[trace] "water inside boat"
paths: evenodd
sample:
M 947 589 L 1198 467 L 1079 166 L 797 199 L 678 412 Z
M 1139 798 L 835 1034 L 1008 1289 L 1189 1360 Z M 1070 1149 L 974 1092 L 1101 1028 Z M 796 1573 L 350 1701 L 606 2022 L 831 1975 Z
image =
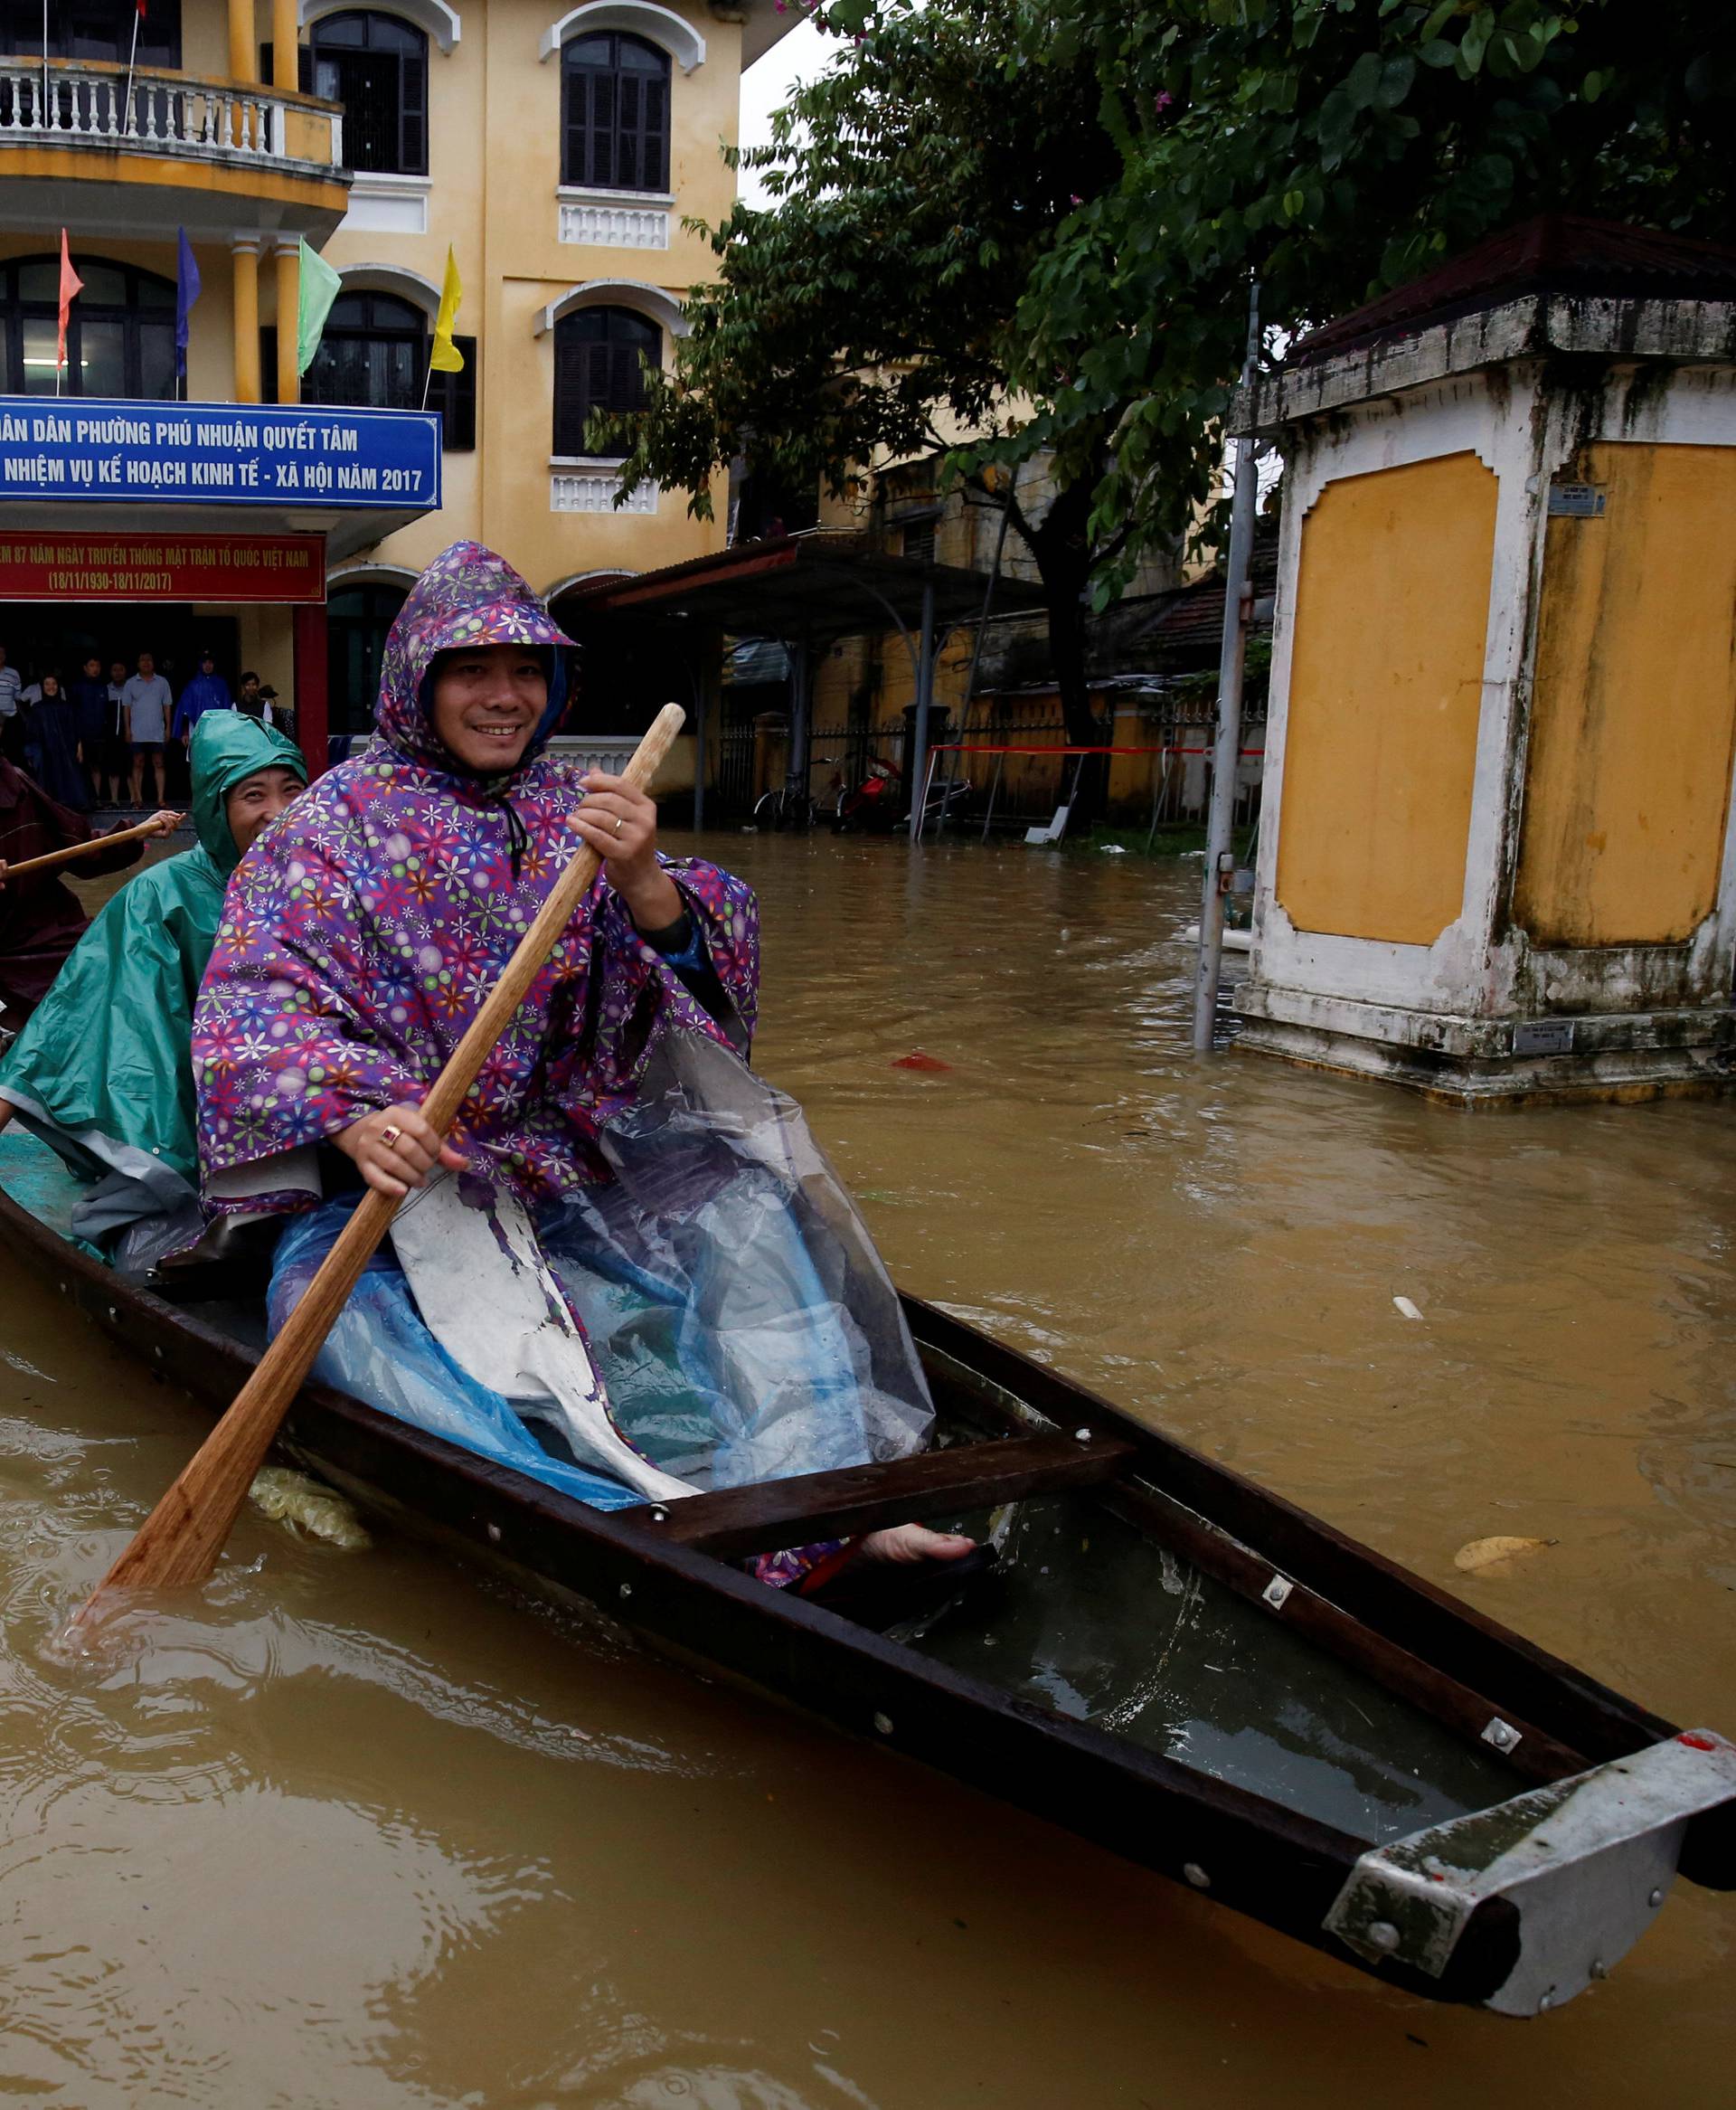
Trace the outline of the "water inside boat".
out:
M 933 1519 L 994 1542 L 1001 1557 L 995 1585 L 979 1598 L 893 1635 L 939 1662 L 1359 1837 L 1379 1842 L 1509 1798 L 1524 1784 L 1495 1752 L 1471 1745 L 1360 1672 L 1297 1635 L 1084 1493 L 1023 1501 L 998 1510 Z M 52 1150 L 16 1129 L 0 1135 L 0 1188 L 62 1238 L 80 1187 Z M 945 1440 L 983 1435 L 970 1396 L 996 1390 L 931 1353 Z M 262 1314 L 246 1306 L 204 1301 L 184 1306 L 189 1314 L 253 1347 L 263 1341 Z
M 1360 1672 L 1309 1643 L 1092 1500 L 1081 1495 L 1023 1502 L 999 1515 L 947 1520 L 997 1538 L 1004 1574 L 991 1614 L 943 1616 L 911 1641 L 923 1655 L 1362 1838 L 1381 1841 L 1508 1798 L 1523 1785 L 1495 1754 L 1471 1746 Z

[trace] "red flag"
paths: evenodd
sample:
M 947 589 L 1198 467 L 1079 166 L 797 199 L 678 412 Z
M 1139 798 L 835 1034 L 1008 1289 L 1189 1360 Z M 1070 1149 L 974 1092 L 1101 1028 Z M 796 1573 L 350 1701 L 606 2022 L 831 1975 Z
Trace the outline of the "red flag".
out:
M 147 10 L 146 0 L 137 0 L 137 13 L 139 19 L 144 20 L 147 18 Z
M 69 314 L 71 301 L 83 289 L 83 282 L 77 275 L 71 262 L 67 233 L 63 227 L 61 240 L 59 298 L 59 329 L 57 356 L 57 367 L 64 367 L 67 360 L 67 332 Z

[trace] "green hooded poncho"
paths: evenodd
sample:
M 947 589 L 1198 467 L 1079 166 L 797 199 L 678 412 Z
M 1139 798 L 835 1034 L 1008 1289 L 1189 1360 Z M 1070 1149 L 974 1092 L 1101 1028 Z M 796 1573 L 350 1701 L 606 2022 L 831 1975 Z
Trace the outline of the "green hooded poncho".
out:
M 0 1066 L 0 1096 L 18 1109 L 18 1118 L 85 1178 L 98 1182 L 73 1212 L 74 1232 L 128 1267 L 145 1265 L 198 1228 L 194 1092 L 189 1055 L 193 1008 L 219 926 L 228 879 L 240 859 L 224 809 L 227 794 L 258 771 L 283 767 L 307 781 L 301 752 L 282 735 L 242 714 L 218 710 L 199 718 L 189 750 L 193 818 L 199 847 L 146 868 L 117 894 L 93 921 Z M 156 1228 L 143 1246 L 135 1232 L 148 1216 Z

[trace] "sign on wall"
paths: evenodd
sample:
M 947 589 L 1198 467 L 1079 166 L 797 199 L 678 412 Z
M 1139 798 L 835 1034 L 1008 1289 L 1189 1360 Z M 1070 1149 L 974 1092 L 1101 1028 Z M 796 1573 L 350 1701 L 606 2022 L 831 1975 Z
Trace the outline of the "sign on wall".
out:
M 319 406 L 260 406 L 0 396 L 0 500 L 90 500 L 108 504 L 163 502 L 430 511 L 441 505 L 441 420 L 437 413 Z
M 93 535 L 40 532 L 0 532 L 0 601 L 81 601 L 322 603 L 326 593 L 325 536 L 318 535 L 278 536 L 127 534 Z

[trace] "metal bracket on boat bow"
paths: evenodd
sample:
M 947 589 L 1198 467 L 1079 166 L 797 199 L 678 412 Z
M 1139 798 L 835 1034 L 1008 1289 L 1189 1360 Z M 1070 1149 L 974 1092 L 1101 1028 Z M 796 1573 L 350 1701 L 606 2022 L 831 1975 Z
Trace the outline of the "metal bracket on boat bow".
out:
M 1673 1878 L 1688 1820 L 1736 1798 L 1736 1746 L 1710 1731 L 1690 1731 L 1485 1810 L 1441 1823 L 1362 1855 L 1324 1924 L 1371 1963 L 1392 1958 L 1438 1978 L 1443 1975 L 1474 1912 L 1489 1899 L 1506 1898 L 1520 1913 L 1520 1953 L 1505 1980 L 1482 2004 L 1497 2011 L 1529 2016 L 1558 2006 L 1605 1974 L 1652 1922 Z

